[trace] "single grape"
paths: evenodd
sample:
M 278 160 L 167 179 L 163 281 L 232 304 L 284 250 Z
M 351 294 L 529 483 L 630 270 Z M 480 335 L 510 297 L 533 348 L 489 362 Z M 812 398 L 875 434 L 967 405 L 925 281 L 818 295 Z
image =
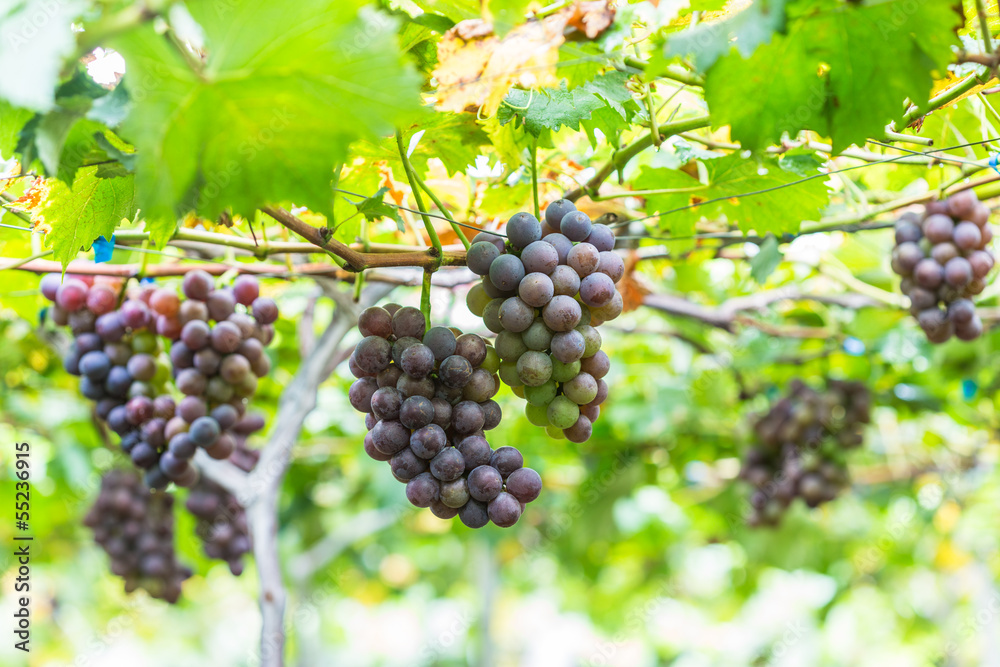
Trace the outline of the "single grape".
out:
M 589 358 L 584 358 L 581 362 L 580 370 L 596 379 L 601 379 L 610 371 L 610 360 L 607 354 L 603 351 L 599 351 Z
M 445 482 L 440 485 L 440 493 L 441 501 L 446 507 L 458 509 L 462 507 L 469 501 L 470 497 L 467 481 L 463 476 L 449 482 Z
M 467 400 L 463 400 L 453 407 L 452 416 L 452 427 L 457 434 L 462 435 L 470 435 L 482 429 L 485 423 L 485 416 L 481 407 L 475 402 Z
M 462 455 L 466 465 L 465 472 L 468 473 L 477 467 L 488 464 L 493 452 L 487 440 L 481 435 L 474 434 L 461 439 L 456 445 L 456 447 Z
M 961 340 L 966 341 L 970 341 L 979 338 L 983 332 L 983 325 L 982 321 L 979 317 L 975 317 L 965 324 L 956 324 L 954 328 L 955 335 Z
M 410 430 L 397 421 L 381 421 L 371 430 L 373 446 L 380 452 L 390 456 L 395 454 L 409 445 L 410 435 Z
M 559 361 L 567 364 L 582 359 L 586 348 L 586 342 L 582 334 L 574 329 L 569 331 L 556 333 L 553 337 L 551 343 L 551 353 L 553 358 Z
M 510 494 L 506 492 L 502 492 L 488 504 L 488 516 L 493 523 L 500 527 L 511 527 L 519 520 L 522 511 L 519 501 Z
M 955 244 L 948 242 L 933 245 L 931 249 L 930 256 L 939 264 L 943 266 L 952 259 L 961 255 L 961 252 Z
M 210 318 L 216 322 L 220 322 L 224 321 L 235 312 L 236 301 L 231 291 L 227 289 L 214 289 L 208 296 L 206 302 Z
M 474 469 L 469 473 L 467 482 L 469 494 L 472 498 L 481 502 L 487 502 L 498 496 L 501 492 L 503 488 L 503 479 L 500 472 L 495 468 L 489 465 L 480 465 Z
M 602 273 L 592 273 L 581 280 L 580 295 L 583 302 L 588 306 L 598 308 L 605 306 L 611 301 L 616 291 L 615 285 L 612 279 L 608 276 Z
M 355 349 L 355 361 L 359 368 L 366 373 L 377 374 L 388 367 L 394 350 L 392 344 L 386 339 L 376 336 L 367 336 L 359 342 Z
M 484 340 L 478 335 L 469 333 L 460 335 L 456 340 L 455 354 L 466 358 L 473 367 L 478 367 L 485 361 L 487 354 L 487 346 Z
M 467 384 L 473 373 L 473 368 L 470 362 L 464 357 L 457 355 L 452 355 L 442 361 L 438 373 L 439 380 L 447 387 L 458 388 L 462 388 Z
M 392 333 L 391 323 L 392 317 L 385 309 L 377 306 L 373 306 L 364 310 L 359 317 L 359 321 L 358 326 L 363 336 L 376 336 L 384 338 L 388 338 Z
M 495 342 L 495 349 L 502 360 L 507 361 L 516 361 L 527 349 L 522 339 L 522 334 L 513 332 L 509 330 L 499 332 Z
M 519 284 L 525 275 L 525 269 L 520 259 L 516 256 L 508 254 L 503 254 L 496 258 L 491 265 L 489 271 L 489 277 L 494 286 L 503 291 L 511 291 L 516 290 Z
M 623 312 L 624 304 L 623 299 L 620 293 L 616 292 L 607 304 L 599 308 L 595 308 L 591 310 L 591 321 L 597 320 L 603 322 L 615 319 Z
M 581 279 L 597 271 L 600 261 L 600 253 L 593 245 L 586 243 L 579 243 L 570 250 L 567 257 L 567 262 L 569 266 L 575 270 Z
M 969 284 L 973 278 L 973 272 L 972 267 L 969 261 L 962 257 L 955 257 L 948 262 L 944 268 L 944 278 L 948 285 L 957 288 L 962 288 Z
M 535 318 L 535 310 L 527 303 L 519 297 L 511 297 L 503 301 L 500 306 L 498 313 L 498 318 L 502 327 L 507 330 L 512 332 L 519 333 L 527 329 L 533 322 Z
M 433 351 L 427 346 L 421 343 L 410 346 L 401 354 L 400 363 L 403 372 L 416 379 L 420 379 L 428 376 L 434 370 L 435 356 Z
M 567 364 L 550 357 L 552 365 L 552 379 L 558 382 L 567 382 L 577 375 L 581 369 L 581 361 L 577 361 Z
M 969 251 L 981 247 L 982 239 L 982 232 L 979 226 L 972 222 L 965 221 L 957 224 L 953 232 L 954 243 L 962 250 Z
M 415 506 L 420 507 L 428 507 L 434 502 L 440 500 L 440 483 L 429 473 L 425 472 L 415 477 L 407 482 L 406 491 L 406 495 L 409 502 Z
M 978 198 L 975 192 L 971 190 L 964 190 L 950 196 L 945 202 L 949 214 L 957 218 L 965 219 L 972 214 L 978 203 Z
M 554 295 L 554 287 L 551 279 L 545 274 L 536 272 L 527 274 L 518 286 L 518 294 L 521 300 L 526 304 L 531 307 L 539 308 L 544 306 L 551 300 Z
M 542 233 L 541 223 L 530 213 L 520 212 L 511 217 L 507 223 L 506 228 L 507 237 L 513 247 L 519 250 L 524 248 L 530 244 L 541 239 Z
M 119 398 L 123 398 L 128 395 L 129 388 L 133 380 L 125 367 L 116 365 L 111 368 L 104 383 L 104 388 L 108 395 Z
M 348 395 L 350 403 L 355 410 L 366 413 L 372 412 L 373 408 L 372 404 L 374 395 L 378 390 L 377 383 L 374 378 L 367 377 L 355 380 L 349 389 Z
M 405 397 L 420 396 L 430 399 L 435 398 L 435 382 L 430 378 L 415 379 L 403 373 L 397 383 L 396 388 L 401 391 Z
M 414 478 L 419 475 L 428 471 L 428 462 L 414 454 L 411 449 L 407 447 L 393 455 L 390 460 L 390 466 L 393 474 L 398 480 L 407 481 Z
M 498 384 L 492 375 L 484 369 L 480 368 L 473 371 L 472 375 L 468 383 L 463 387 L 461 396 L 466 400 L 470 400 L 481 404 L 494 396 L 499 388 Z
M 102 315 L 110 312 L 114 310 L 117 304 L 117 293 L 107 285 L 96 285 L 88 290 L 86 302 L 86 307 L 96 315 Z
M 447 436 L 441 426 L 431 423 L 415 430 L 409 438 L 409 444 L 410 448 L 416 456 L 425 459 L 432 459 L 436 456 L 447 446 L 448 442 Z
M 501 298 L 496 298 L 489 302 L 483 312 L 483 321 L 487 328 L 494 333 L 499 333 L 504 329 L 499 316 L 501 307 L 505 300 Z
M 491 301 L 492 297 L 487 293 L 482 283 L 477 283 L 471 287 L 466 296 L 466 304 L 469 310 L 477 317 L 482 317 L 487 304 Z
M 233 323 L 226 321 L 220 321 L 212 328 L 210 336 L 210 343 L 213 349 L 222 354 L 228 354 L 236 351 L 239 347 L 242 341 L 242 337 L 239 328 Z
M 542 481 L 540 476 L 534 469 L 522 467 L 512 472 L 508 477 L 506 481 L 506 491 L 521 503 L 529 503 L 535 500 L 539 496 L 542 486 Z
M 559 264 L 559 255 L 554 246 L 550 243 L 544 240 L 540 240 L 532 243 L 525 247 L 521 254 L 521 260 L 526 273 L 540 273 L 546 275 L 550 275 Z
M 465 463 L 464 458 L 459 450 L 454 447 L 447 447 L 437 454 L 430 462 L 430 470 L 433 476 L 443 482 L 452 482 L 462 477 L 465 470 Z
M 259 297 L 259 284 L 257 278 L 249 275 L 241 275 L 236 278 L 233 283 L 232 290 L 233 295 L 238 303 L 245 306 L 251 306 L 255 300 Z
M 273 324 L 278 318 L 279 313 L 277 305 L 274 300 L 266 297 L 259 297 L 253 301 L 251 308 L 253 316 L 260 324 L 265 325 Z
M 579 417 L 579 406 L 566 396 L 557 396 L 549 405 L 547 414 L 551 425 L 560 429 L 566 429 L 572 426 L 576 422 Z
M 489 465 L 497 470 L 505 480 L 512 473 L 523 466 L 523 457 L 519 451 L 515 447 L 507 446 L 503 446 L 494 451 L 491 457 Z
M 564 216 L 560 222 L 559 227 L 560 232 L 571 241 L 581 242 L 588 237 L 592 230 L 592 222 L 588 216 L 584 213 L 579 211 L 572 211 Z
M 534 322 L 520 336 L 524 346 L 527 349 L 538 351 L 543 351 L 548 349 L 551 343 L 553 337 L 553 333 L 545 324 L 541 318 L 536 318 Z
M 392 332 L 400 339 L 406 337 L 412 337 L 417 339 L 418 341 L 424 337 L 426 325 L 423 313 L 418 308 L 408 307 L 404 307 L 399 310 L 393 315 L 392 324 Z
M 55 303 L 67 313 L 71 313 L 82 309 L 86 307 L 88 295 L 88 285 L 81 280 L 69 277 L 56 289 Z
M 538 386 L 543 384 L 549 380 L 552 374 L 552 360 L 547 355 L 542 352 L 534 351 L 527 351 L 520 356 L 516 363 L 516 367 L 517 375 L 521 383 L 528 386 Z
M 488 524 L 490 519 L 488 513 L 487 505 L 477 500 L 472 499 L 459 509 L 458 515 L 463 524 L 469 528 L 478 529 Z
M 419 429 L 432 423 L 435 415 L 434 407 L 431 400 L 422 396 L 410 396 L 402 402 L 399 412 L 399 421 L 406 427 L 410 429 Z
M 585 405 L 596 399 L 598 390 L 598 386 L 597 379 L 585 372 L 582 372 L 573 379 L 563 384 L 563 395 L 578 405 Z
M 568 214 L 577 210 L 574 203 L 566 199 L 560 199 L 551 203 L 546 207 L 544 217 L 547 224 L 554 229 L 559 229 L 562 219 Z
M 494 243 L 486 241 L 482 241 L 471 245 L 467 253 L 467 259 L 466 261 L 468 268 L 478 275 L 483 276 L 488 274 L 492 263 L 495 260 L 500 256 L 501 252 Z
M 457 343 L 456 336 L 449 328 L 437 326 L 428 329 L 423 338 L 423 344 L 432 351 L 435 362 L 439 363 L 449 356 L 455 354 Z
M 571 297 L 566 295 L 556 295 L 544 308 L 542 313 L 545 324 L 552 330 L 557 332 L 573 330 L 580 322 L 582 314 L 580 304 Z
M 199 320 L 192 320 L 185 324 L 181 331 L 180 340 L 190 351 L 197 351 L 206 347 L 209 343 L 211 335 L 211 330 L 209 326 L 205 321 Z
M 111 362 L 107 355 L 102 351 L 88 351 L 79 358 L 78 368 L 79 372 L 98 383 L 104 380 L 108 375 L 112 366 Z
M 558 392 L 558 386 L 555 380 L 551 379 L 546 382 L 537 386 L 525 386 L 524 391 L 524 397 L 528 404 L 536 406 L 545 407 L 555 398 Z
M 624 275 L 625 270 L 624 261 L 617 253 L 606 251 L 602 251 L 599 255 L 599 261 L 597 270 L 601 273 L 610 277 L 614 283 L 618 283 Z
M 211 275 L 202 270 L 195 270 L 186 274 L 182 283 L 182 290 L 187 298 L 199 301 L 206 301 L 214 288 L 214 280 Z
M 186 395 L 192 395 L 197 396 L 203 394 L 206 388 L 207 382 L 207 378 L 195 369 L 189 368 L 180 371 L 176 377 L 175 382 L 177 389 Z
M 156 313 L 170 318 L 177 315 L 180 305 L 180 301 L 177 295 L 171 290 L 165 288 L 155 289 L 151 296 L 149 303 L 151 309 Z
M 924 220 L 923 227 L 923 233 L 930 242 L 935 244 L 947 242 L 951 241 L 955 225 L 952 219 L 946 215 L 934 214 L 929 216 Z

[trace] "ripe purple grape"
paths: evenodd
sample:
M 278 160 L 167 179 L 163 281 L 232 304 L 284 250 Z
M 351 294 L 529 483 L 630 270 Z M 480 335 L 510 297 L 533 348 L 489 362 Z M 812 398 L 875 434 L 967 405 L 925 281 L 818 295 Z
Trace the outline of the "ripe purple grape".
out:
M 520 212 L 510 218 L 506 226 L 506 231 L 508 239 L 513 247 L 519 250 L 524 248 L 530 244 L 541 239 L 542 233 L 541 223 L 530 213 Z
M 571 241 L 580 242 L 584 241 L 591 233 L 593 224 L 589 217 L 585 213 L 578 211 L 572 211 L 564 216 L 560 222 L 559 227 L 560 232 Z

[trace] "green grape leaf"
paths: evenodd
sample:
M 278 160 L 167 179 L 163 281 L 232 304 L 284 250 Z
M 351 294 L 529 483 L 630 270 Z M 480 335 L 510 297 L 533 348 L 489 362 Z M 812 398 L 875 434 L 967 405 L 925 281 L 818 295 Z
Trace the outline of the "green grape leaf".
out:
M 637 190 L 672 190 L 668 192 L 647 195 L 647 206 L 651 212 L 667 213 L 660 217 L 660 226 L 669 230 L 673 236 L 691 236 L 697 223 L 701 218 L 712 219 L 723 217 L 744 232 L 771 233 L 777 236 L 798 230 L 803 220 L 816 219 L 830 197 L 821 177 L 784 187 L 802 179 L 792 170 L 786 169 L 781 161 L 770 158 L 759 161 L 747 160 L 736 153 L 702 162 L 707 177 L 701 182 L 682 171 L 644 167 L 634 184 Z M 750 196 L 734 198 L 755 191 L 764 191 Z
M 527 8 L 533 0 L 488 0 L 486 6 L 489 18 L 497 35 L 502 36 L 515 26 L 525 22 Z
M 536 137 L 545 129 L 558 131 L 563 125 L 579 131 L 581 121 L 591 118 L 591 113 L 606 104 L 590 91 L 578 89 L 569 92 L 564 81 L 559 89 L 549 89 L 538 91 L 511 90 L 498 111 L 497 117 L 501 125 L 505 125 L 513 120 L 516 127 L 523 126 L 526 131 Z
M 208 55 L 202 72 L 195 72 L 166 38 L 149 25 L 131 31 L 113 42 L 129 63 L 125 81 L 134 105 L 122 127 L 122 136 L 137 148 L 136 175 L 141 207 L 147 220 L 171 220 L 193 208 L 200 216 L 214 220 L 227 208 L 246 217 L 268 202 L 289 201 L 329 215 L 332 206 L 331 177 L 334 165 L 344 160 L 351 140 L 391 134 L 396 123 L 419 108 L 419 79 L 400 51 L 395 36 L 397 21 L 364 6 L 362 0 L 307 0 L 290 4 L 253 0 L 237 4 L 202 2 L 188 4 L 192 15 L 204 30 Z
M 696 68 L 702 71 L 708 70 L 720 58 L 729 53 L 733 45 L 743 57 L 749 57 L 760 45 L 768 43 L 774 33 L 782 30 L 785 22 L 785 0 L 758 0 L 746 8 L 720 21 L 704 23 L 669 36 L 665 48 L 665 55 L 668 59 L 677 56 L 690 56 Z
M 98 166 L 89 166 L 78 170 L 71 189 L 62 180 L 50 179 L 45 183 L 49 191 L 42 204 L 31 212 L 34 223 L 50 228 L 45 239 L 54 252 L 54 257 L 65 266 L 76 257 L 78 252 L 90 247 L 94 240 L 101 236 L 109 238 L 119 224 L 135 215 L 136 209 L 135 179 L 131 176 L 111 178 L 101 178 L 97 176 Z
M 389 191 L 389 187 L 381 187 L 375 194 L 356 204 L 357 212 L 362 215 L 368 220 L 372 222 L 376 222 L 384 218 L 389 218 L 395 221 L 399 232 L 405 232 L 405 227 L 397 209 L 391 206 L 384 201 L 384 195 Z
M 77 43 L 72 24 L 88 5 L 81 0 L 25 0 L 20 2 L 10 1 L 0 4 L 0 73 L 0 97 L 13 105 L 41 112 L 49 111 L 55 105 L 55 94 L 65 59 L 76 54 Z
M 766 280 L 777 268 L 781 263 L 783 259 L 783 255 L 780 250 L 779 244 L 774 236 L 769 234 L 759 247 L 759 253 L 750 259 L 751 276 L 754 281 L 761 285 L 765 284 Z
M 748 59 L 735 52 L 719 59 L 707 73 L 705 90 L 715 128 L 730 124 L 733 137 L 747 149 L 756 150 L 781 139 L 782 134 L 808 129 L 832 138 L 834 152 L 872 136 L 882 136 L 885 124 L 902 119 L 906 99 L 919 106 L 928 100 L 935 74 L 944 72 L 951 57 L 951 46 L 958 43 L 952 30 L 959 17 L 947 3 L 922 3 L 912 6 L 909 0 L 888 0 L 877 4 L 822 3 L 826 10 L 812 12 L 789 22 L 787 35 L 776 35 L 769 44 L 761 45 Z
M 20 133 L 28 121 L 32 118 L 33 114 L 30 110 L 13 106 L 4 100 L 0 100 L 0 160 L 10 159 L 17 148 Z

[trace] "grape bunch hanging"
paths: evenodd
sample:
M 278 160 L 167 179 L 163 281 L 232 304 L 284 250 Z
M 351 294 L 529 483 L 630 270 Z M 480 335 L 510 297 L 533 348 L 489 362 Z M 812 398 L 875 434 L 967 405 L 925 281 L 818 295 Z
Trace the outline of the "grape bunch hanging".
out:
M 96 413 L 121 439 L 121 448 L 145 474 L 145 483 L 152 488 L 166 488 L 170 482 L 190 488 L 199 478 L 191 460 L 199 446 L 215 459 L 227 459 L 237 447 L 232 429 L 246 413 L 247 403 L 257 389 L 257 379 L 270 372 L 270 361 L 263 349 L 273 339 L 278 310 L 274 300 L 260 296 L 256 278 L 239 276 L 230 288 L 217 288 L 210 274 L 197 270 L 185 274 L 182 300 L 173 289 L 142 286 L 130 290 L 120 302 L 118 282 L 71 276 L 63 281 L 53 273 L 42 278 L 42 294 L 52 302 L 51 313 L 53 323 L 69 326 L 75 338 L 63 362 L 67 371 L 80 377 L 81 393 L 96 402 Z
M 186 509 L 198 519 L 196 533 L 203 543 L 204 551 L 209 558 L 225 561 L 234 575 L 239 576 L 244 568 L 242 557 L 252 549 L 245 509 L 240 505 L 238 500 L 221 486 L 210 480 L 202 478 L 193 486 L 185 504 Z M 247 447 L 246 440 L 250 435 L 264 427 L 264 420 L 258 415 L 247 414 L 230 429 L 236 441 L 236 447 L 229 460 L 245 472 L 253 471 L 260 457 L 260 451 Z
M 350 388 L 349 399 L 354 409 L 366 414 L 365 452 L 374 460 L 388 462 L 395 478 L 405 484 L 408 502 L 446 520 L 457 516 L 467 527 L 480 528 L 491 522 L 504 528 L 517 523 L 526 504 L 539 497 L 542 480 L 536 471 L 523 467 L 523 456 L 515 447 L 503 446 L 493 450 L 485 434 L 501 422 L 501 408 L 492 398 L 500 387 L 495 373 L 501 363 L 495 350 L 480 336 L 438 326 L 427 329 L 423 313 L 416 308 L 393 305 L 367 308 L 360 316 L 359 329 L 363 337 L 348 360 L 352 374 L 357 378 Z
M 754 423 L 756 445 L 747 451 L 740 476 L 755 488 L 750 497 L 749 525 L 776 525 L 794 499 L 799 496 L 810 508 L 834 499 L 849 482 L 844 453 L 863 444 L 863 425 L 870 422 L 871 397 L 863 383 L 829 380 L 825 392 L 819 393 L 800 380 L 793 380 L 787 395 L 773 404 L 768 412 Z
M 611 366 L 607 354 L 600 349 L 603 340 L 595 327 L 622 314 L 623 300 L 616 287 L 625 270 L 622 258 L 613 251 L 615 236 L 608 226 L 594 223 L 568 200 L 559 200 L 546 207 L 544 224 L 527 212 L 515 214 L 506 225 L 507 240 L 484 231 L 476 236 L 468 252 L 467 266 L 483 279 L 468 292 L 467 305 L 497 337 L 494 345 L 501 360 L 498 376 L 518 395 L 526 400 L 526 415 L 531 423 L 545 428 L 551 437 L 564 437 L 577 444 L 588 440 L 609 390 L 604 378 Z
M 175 604 L 179 598 L 182 582 L 192 575 L 192 571 L 178 562 L 174 545 L 174 498 L 169 494 L 148 489 L 136 473 L 129 471 L 111 470 L 102 477 L 99 495 L 85 517 L 84 524 L 93 531 L 94 538 L 111 559 L 111 571 L 125 580 L 125 591 L 131 592 L 141 587 L 152 596 Z
M 892 254 L 892 270 L 902 277 L 901 289 L 911 300 L 911 312 L 931 343 L 942 343 L 954 336 L 964 341 L 974 340 L 983 333 L 983 325 L 971 298 L 985 290 L 985 280 L 995 264 L 995 259 L 989 248 L 994 233 L 988 221 L 989 211 L 972 190 L 964 190 L 944 200 L 929 202 L 922 215 L 911 212 L 904 213 L 895 225 L 895 245 Z

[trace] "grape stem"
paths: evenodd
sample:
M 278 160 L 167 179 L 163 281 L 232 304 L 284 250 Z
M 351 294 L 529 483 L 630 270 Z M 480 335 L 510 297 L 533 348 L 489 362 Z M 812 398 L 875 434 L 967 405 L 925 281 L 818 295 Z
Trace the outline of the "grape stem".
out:
M 440 199 L 419 175 L 414 169 L 413 176 L 420 188 L 430 197 L 432 201 L 447 219 L 454 232 L 465 249 L 468 250 L 471 244 L 460 226 L 454 219 L 444 204 Z
M 431 303 L 430 299 L 431 287 L 431 278 L 433 273 L 430 269 L 425 269 L 423 275 L 421 294 L 420 308 L 425 320 L 425 328 L 429 329 L 431 326 Z
M 422 212 L 426 210 L 420 191 L 421 192 L 416 174 L 409 159 L 406 148 L 403 142 L 402 131 L 396 130 L 396 143 L 400 156 L 417 208 L 421 211 L 421 215 L 428 237 L 433 248 L 439 255 L 443 252 L 441 242 L 429 216 Z M 441 264 L 439 263 L 434 266 L 434 269 Z
M 534 214 L 536 219 L 541 219 L 541 215 L 538 182 L 538 165 L 537 160 L 538 140 L 536 136 L 532 144 L 531 153 L 531 164 L 532 186 L 534 209 Z

